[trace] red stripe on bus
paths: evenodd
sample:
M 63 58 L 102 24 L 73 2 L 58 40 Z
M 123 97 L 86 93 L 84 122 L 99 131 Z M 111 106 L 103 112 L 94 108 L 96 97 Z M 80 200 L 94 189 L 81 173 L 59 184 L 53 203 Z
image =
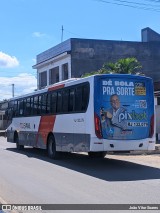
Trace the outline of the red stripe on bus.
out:
M 65 84 L 60 84 L 62 85 L 59 85 L 48 88 L 48 91 L 51 91 L 56 90 L 62 88 L 64 88 Z
M 41 116 L 40 123 L 38 131 L 38 136 L 40 135 L 42 138 L 44 143 L 46 144 L 47 142 L 48 133 L 51 132 L 53 132 L 54 125 L 55 123 L 56 115 L 52 115 L 48 116 Z M 37 139 L 37 144 L 38 142 L 38 137 Z

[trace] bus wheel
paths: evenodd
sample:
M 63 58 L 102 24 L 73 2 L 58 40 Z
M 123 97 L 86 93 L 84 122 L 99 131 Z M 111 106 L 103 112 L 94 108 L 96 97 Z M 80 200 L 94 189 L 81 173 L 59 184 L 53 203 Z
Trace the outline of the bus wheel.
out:
M 17 133 L 15 137 L 16 148 L 19 150 L 23 150 L 24 149 L 24 145 L 20 145 L 19 143 L 19 139 Z
M 58 152 L 56 150 L 56 146 L 55 141 L 53 136 L 51 136 L 53 135 L 49 136 L 47 146 L 47 152 L 49 157 L 53 159 L 57 159 L 58 157 Z
M 104 158 L 106 154 L 106 152 L 88 152 L 88 156 L 92 158 Z

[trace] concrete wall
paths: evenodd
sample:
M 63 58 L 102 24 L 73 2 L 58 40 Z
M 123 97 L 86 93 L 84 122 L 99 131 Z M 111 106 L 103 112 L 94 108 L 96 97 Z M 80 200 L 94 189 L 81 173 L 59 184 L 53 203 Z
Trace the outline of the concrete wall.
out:
M 158 41 L 160 41 L 160 34 L 156 32 L 148 27 L 141 30 L 142 43 L 143 42 Z
M 115 62 L 119 59 L 129 57 L 136 57 L 142 65 L 142 70 L 146 76 L 153 78 L 154 82 L 160 82 L 160 34 L 159 34 L 148 27 L 141 30 L 142 42 L 126 41 L 101 40 L 91 39 L 84 39 L 72 38 L 65 41 L 37 55 L 37 63 L 32 67 L 36 69 L 38 73 L 49 69 L 47 66 L 54 67 L 53 63 L 63 64 L 60 61 L 64 59 L 59 56 L 64 54 L 71 55 L 70 66 L 69 67 L 70 71 L 69 77 L 81 77 L 81 75 L 87 72 L 97 71 L 102 67 L 105 62 Z M 160 90 L 160 83 L 157 84 L 157 90 Z M 49 76 L 48 74 L 48 81 Z
M 160 42 L 138 42 L 116 41 L 103 40 L 81 39 L 71 39 L 71 53 L 72 73 L 72 77 L 79 77 L 83 74 L 87 72 L 96 71 L 102 67 L 105 62 L 114 62 L 121 58 L 131 57 L 135 57 L 139 60 L 142 65 L 142 70 L 147 76 L 152 77 L 154 81 L 160 81 Z

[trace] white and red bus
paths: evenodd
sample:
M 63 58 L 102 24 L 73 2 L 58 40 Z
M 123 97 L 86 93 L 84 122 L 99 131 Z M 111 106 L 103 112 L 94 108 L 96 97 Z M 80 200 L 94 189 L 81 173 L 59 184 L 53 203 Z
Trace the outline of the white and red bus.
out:
M 7 114 L 10 124 L 7 129 L 7 141 L 16 143 L 18 149 L 22 149 L 25 146 L 29 146 L 46 149 L 50 158 L 57 158 L 59 152 L 86 152 L 91 156 L 104 156 L 109 151 L 115 152 L 120 151 L 143 150 L 154 150 L 155 146 L 154 119 L 154 107 L 153 84 L 152 79 L 142 76 L 130 75 L 106 74 L 104 75 L 96 75 L 84 78 L 76 79 L 71 79 L 67 81 L 57 83 L 47 88 L 19 97 L 13 98 L 9 101 Z

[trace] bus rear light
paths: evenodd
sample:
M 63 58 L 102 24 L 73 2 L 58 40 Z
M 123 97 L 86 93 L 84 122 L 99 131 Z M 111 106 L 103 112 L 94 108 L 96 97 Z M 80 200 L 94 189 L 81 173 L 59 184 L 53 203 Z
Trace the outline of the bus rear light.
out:
M 95 131 L 96 135 L 100 140 L 102 138 L 102 134 L 101 123 L 100 119 L 96 113 L 95 113 L 94 117 L 95 121 Z
M 154 134 L 154 113 L 151 117 L 150 122 L 150 128 L 149 133 L 149 137 L 152 138 Z

